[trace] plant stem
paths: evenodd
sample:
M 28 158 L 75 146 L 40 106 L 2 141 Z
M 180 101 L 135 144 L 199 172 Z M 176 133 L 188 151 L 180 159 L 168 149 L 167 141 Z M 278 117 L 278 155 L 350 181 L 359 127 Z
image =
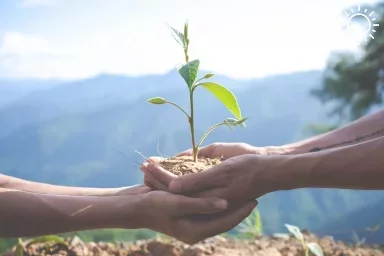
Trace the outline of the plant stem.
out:
M 302 245 L 304 249 L 305 255 L 305 256 L 309 256 L 309 253 L 308 248 L 305 242 L 303 241 L 302 240 Z
M 199 142 L 197 145 L 197 148 L 199 148 L 202 143 L 209 134 L 211 132 L 215 129 L 222 125 L 229 125 L 225 122 L 221 122 L 223 123 L 219 123 L 215 125 L 214 125 L 211 127 L 204 133 Z
M 194 112 L 193 95 L 193 91 L 191 91 L 190 96 L 190 115 L 189 119 L 191 135 L 192 142 L 193 154 L 193 158 L 194 162 L 197 162 L 197 157 L 198 149 L 195 144 L 194 124 Z
M 176 107 L 182 111 L 187 117 L 189 120 L 190 117 L 185 110 L 184 110 L 179 106 L 175 103 L 167 101 L 166 103 L 170 104 Z

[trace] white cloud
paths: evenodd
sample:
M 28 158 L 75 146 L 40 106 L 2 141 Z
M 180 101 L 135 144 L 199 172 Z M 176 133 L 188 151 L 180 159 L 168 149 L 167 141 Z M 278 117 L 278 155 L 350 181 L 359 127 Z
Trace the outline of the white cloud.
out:
M 126 37 L 119 35 L 95 35 L 87 40 L 80 43 L 71 45 L 69 42 L 62 42 L 50 40 L 37 36 L 29 35 L 13 32 L 7 32 L 3 37 L 3 41 L 0 45 L 0 76 L 15 77 L 58 78 L 71 79 L 88 77 L 102 73 L 114 73 L 136 75 L 150 73 L 161 73 L 166 72 L 175 65 L 178 56 L 170 56 L 168 51 L 159 51 L 156 49 L 151 49 L 151 43 L 147 44 L 132 37 Z
M 144 0 L 136 2 L 115 0 L 114 6 L 103 0 L 92 2 L 92 12 L 88 12 L 90 1 L 83 0 L 83 5 L 78 6 L 66 5 L 56 14 L 50 16 L 49 22 L 36 23 L 32 34 L 6 32 L 0 45 L 0 75 L 21 77 L 56 78 L 80 78 L 103 73 L 115 73 L 133 75 L 167 72 L 183 60 L 183 53 L 169 33 L 166 23 L 180 28 L 187 17 L 190 23 L 190 33 L 191 37 L 190 58 L 201 58 L 201 68 L 239 78 L 259 77 L 273 74 L 323 68 L 331 51 L 335 49 L 352 49 L 357 45 L 341 34 L 341 14 L 342 6 L 349 6 L 338 2 L 337 6 L 331 0 L 310 3 L 302 0 L 292 0 L 295 2 L 267 1 L 257 4 L 252 0 L 244 1 L 242 5 L 216 0 L 208 1 L 196 0 L 196 5 L 186 8 L 181 1 L 168 0 L 166 4 L 156 1 Z M 32 4 L 53 3 L 53 0 L 23 0 Z M 303 7 L 304 12 L 295 6 Z M 278 3 L 280 8 L 274 8 Z M 217 11 L 218 4 L 221 9 Z

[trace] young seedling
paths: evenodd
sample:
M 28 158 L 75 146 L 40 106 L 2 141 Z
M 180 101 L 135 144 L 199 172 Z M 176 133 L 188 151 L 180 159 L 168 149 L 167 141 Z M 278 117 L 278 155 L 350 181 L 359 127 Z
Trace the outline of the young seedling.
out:
M 15 249 L 15 256 L 23 256 L 26 249 L 27 248 L 32 245 L 35 244 L 43 243 L 48 247 L 53 244 L 60 244 L 65 246 L 69 246 L 68 245 L 63 238 L 55 235 L 48 235 L 44 236 L 40 236 L 30 240 L 28 242 L 24 242 L 22 238 L 18 238 L 18 242 Z
M 313 242 L 307 243 L 305 240 L 303 235 L 298 227 L 293 225 L 285 224 L 285 226 L 291 234 L 293 234 L 301 243 L 303 247 L 305 254 L 305 256 L 309 256 L 309 251 L 313 253 L 314 255 L 319 256 L 324 256 L 322 249 L 318 244 Z
M 147 101 L 153 104 L 168 104 L 173 106 L 180 110 L 186 117 L 189 124 L 191 139 L 191 146 L 193 153 L 193 162 L 198 162 L 198 151 L 203 142 L 210 133 L 217 128 L 224 125 L 229 127 L 232 129 L 233 126 L 245 126 L 245 122 L 248 118 L 243 117 L 235 95 L 223 85 L 207 80 L 215 75 L 210 73 L 198 78 L 198 73 L 200 62 L 198 58 L 190 61 L 188 53 L 190 41 L 188 31 L 188 23 L 186 22 L 184 26 L 184 32 L 181 32 L 171 27 L 171 31 L 175 39 L 182 47 L 185 59 L 185 63 L 178 70 L 178 72 L 184 80 L 188 88 L 189 94 L 189 103 L 190 109 L 189 113 L 177 104 L 167 100 L 162 97 L 153 97 Z M 199 88 L 204 88 L 214 95 L 233 115 L 233 118 L 228 118 L 223 121 L 212 126 L 203 134 L 199 141 L 196 141 L 195 136 L 195 130 L 194 99 L 194 91 Z
M 238 225 L 237 230 L 238 231 L 246 238 L 254 238 L 259 236 L 263 234 L 263 227 L 260 212 L 256 209 L 254 209 L 250 215 L 241 223 Z

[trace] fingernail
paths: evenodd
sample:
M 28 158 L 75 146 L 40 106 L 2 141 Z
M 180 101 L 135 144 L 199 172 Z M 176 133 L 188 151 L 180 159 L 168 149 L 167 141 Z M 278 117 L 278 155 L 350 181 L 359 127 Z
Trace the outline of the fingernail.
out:
M 222 210 L 226 209 L 228 204 L 226 200 L 219 200 L 214 203 L 215 207 L 219 209 L 224 209 Z

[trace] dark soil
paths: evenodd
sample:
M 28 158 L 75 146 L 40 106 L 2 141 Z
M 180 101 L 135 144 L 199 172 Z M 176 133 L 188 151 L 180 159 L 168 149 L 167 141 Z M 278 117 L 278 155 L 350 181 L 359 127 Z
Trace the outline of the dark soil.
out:
M 185 174 L 201 172 L 209 169 L 218 164 L 222 162 L 222 160 L 218 158 L 213 159 L 209 158 L 198 158 L 196 163 L 193 161 L 193 157 L 189 156 L 178 156 L 180 157 L 175 157 L 167 158 L 162 161 L 158 164 L 166 170 L 178 176 L 187 175 Z
M 108 255 L 121 256 L 212 256 L 210 255 L 222 256 L 305 256 L 300 244 L 294 237 L 283 234 L 270 237 L 265 236 L 253 239 L 243 240 L 226 239 L 220 236 L 207 239 L 192 246 L 174 240 L 162 239 L 156 239 L 139 241 L 132 243 L 118 243 L 92 242 L 86 243 L 81 241 L 77 236 L 67 240 L 69 246 L 54 244 L 50 245 L 44 244 L 35 244 L 25 249 L 24 256 L 50 255 L 61 256 L 104 256 Z M 323 249 L 325 256 L 384 256 L 384 247 L 376 246 L 362 246 L 348 245 L 342 242 L 335 241 L 330 237 L 319 238 L 311 234 L 306 234 L 305 238 L 307 242 L 318 242 Z M 15 256 L 14 252 L 10 251 L 2 256 Z

